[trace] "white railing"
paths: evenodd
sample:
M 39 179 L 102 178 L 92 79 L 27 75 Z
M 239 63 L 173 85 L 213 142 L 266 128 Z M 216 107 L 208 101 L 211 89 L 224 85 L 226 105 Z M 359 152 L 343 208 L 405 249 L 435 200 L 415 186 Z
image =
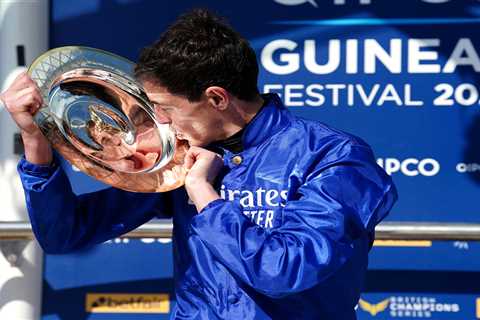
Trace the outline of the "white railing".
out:
M 437 223 L 415 222 L 383 222 L 376 227 L 376 240 L 461 240 L 480 241 L 480 223 Z M 150 222 L 122 236 L 129 238 L 170 238 L 172 235 L 172 224 L 170 220 L 162 221 Z M 15 240 L 16 239 L 32 239 L 33 235 L 29 222 L 0 222 L 0 240 L 5 239 Z

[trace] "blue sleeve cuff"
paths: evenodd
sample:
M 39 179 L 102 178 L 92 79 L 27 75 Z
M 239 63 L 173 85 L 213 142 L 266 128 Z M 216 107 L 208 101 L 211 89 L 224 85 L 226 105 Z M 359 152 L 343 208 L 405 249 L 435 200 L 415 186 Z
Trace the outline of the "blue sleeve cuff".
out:
M 218 241 L 219 233 L 226 237 L 230 237 L 226 234 L 236 233 L 229 229 L 235 225 L 241 225 L 247 227 L 253 227 L 256 231 L 259 227 L 252 222 L 242 212 L 242 208 L 238 202 L 234 201 L 229 201 L 222 199 L 218 199 L 211 202 L 196 215 L 192 218 L 190 226 L 190 233 L 200 236 L 203 241 L 212 242 Z
M 216 204 L 220 204 L 225 202 L 225 200 L 220 198 L 212 201 L 205 206 L 198 214 L 200 214 L 204 213 L 204 212 L 209 210 L 214 207 L 218 205 Z
M 197 232 L 196 229 L 201 228 L 205 228 L 210 229 L 212 223 L 211 213 L 212 209 L 218 208 L 223 206 L 226 200 L 222 199 L 216 199 L 207 204 L 199 213 L 192 218 L 189 230 L 190 234 L 198 234 L 198 230 Z M 217 214 L 221 214 L 220 212 L 216 212 Z M 219 210 L 212 210 L 217 211 Z
M 24 174 L 40 178 L 44 178 L 47 179 L 53 175 L 58 168 L 58 161 L 54 158 L 50 165 L 40 165 L 34 164 L 26 160 L 25 156 L 22 156 L 17 166 L 17 168 L 20 174 Z

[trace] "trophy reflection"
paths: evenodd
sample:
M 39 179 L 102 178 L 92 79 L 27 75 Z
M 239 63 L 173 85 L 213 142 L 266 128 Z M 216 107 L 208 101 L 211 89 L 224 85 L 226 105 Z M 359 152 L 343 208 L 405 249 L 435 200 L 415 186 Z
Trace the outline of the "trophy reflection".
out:
M 102 152 L 93 152 L 91 156 L 106 164 L 112 169 L 123 172 L 140 172 L 150 170 L 160 158 L 162 151 L 160 138 L 156 132 L 152 121 L 147 118 L 141 110 L 135 111 L 134 115 L 130 118 L 136 127 L 135 142 L 129 143 L 128 135 L 132 133 L 126 133 L 119 129 L 105 124 L 100 116 L 92 109 L 92 117 L 87 124 L 88 132 L 91 138 L 102 147 Z

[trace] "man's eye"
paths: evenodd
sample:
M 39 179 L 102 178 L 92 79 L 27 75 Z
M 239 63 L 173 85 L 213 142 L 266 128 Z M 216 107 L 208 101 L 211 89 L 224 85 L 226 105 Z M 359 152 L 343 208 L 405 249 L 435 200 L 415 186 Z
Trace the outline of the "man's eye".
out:
M 161 107 L 161 110 L 167 112 L 171 111 L 173 109 L 170 107 Z

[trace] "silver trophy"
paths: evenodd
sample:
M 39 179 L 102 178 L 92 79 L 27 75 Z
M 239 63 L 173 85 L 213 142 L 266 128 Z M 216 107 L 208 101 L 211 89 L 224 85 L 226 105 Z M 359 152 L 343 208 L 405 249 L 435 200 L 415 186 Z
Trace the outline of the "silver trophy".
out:
M 186 173 L 183 167 L 183 160 L 189 144 L 185 141 L 177 140 L 169 124 L 159 122 L 154 109 L 142 87 L 133 77 L 134 62 L 108 52 L 86 47 L 69 46 L 57 48 L 44 53 L 33 62 L 28 71 L 31 78 L 37 83 L 43 96 L 45 105 L 35 114 L 35 121 L 56 150 L 67 160 L 83 172 L 105 183 L 125 190 L 139 192 L 162 192 L 171 190 L 183 185 Z

